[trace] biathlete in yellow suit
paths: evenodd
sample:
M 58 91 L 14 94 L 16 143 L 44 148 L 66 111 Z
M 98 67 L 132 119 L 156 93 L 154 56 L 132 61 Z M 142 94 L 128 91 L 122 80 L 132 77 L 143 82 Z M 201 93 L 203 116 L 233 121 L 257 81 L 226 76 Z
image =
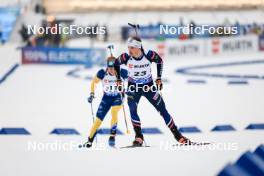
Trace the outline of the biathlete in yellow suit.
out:
M 96 114 L 96 118 L 93 125 L 89 135 L 88 140 L 84 145 L 84 147 L 91 147 L 97 132 L 108 111 L 111 109 L 111 113 L 112 117 L 111 122 L 111 133 L 109 139 L 109 145 L 115 145 L 115 138 L 117 129 L 118 115 L 119 110 L 122 108 L 122 103 L 123 97 L 117 87 L 117 81 L 116 72 L 114 68 L 115 61 L 116 57 L 111 56 L 107 58 L 107 68 L 105 69 L 100 69 L 97 73 L 97 74 L 93 79 L 91 85 L 91 91 L 89 99 L 88 97 L 88 102 L 91 103 L 95 97 L 94 90 L 95 92 L 96 85 L 100 82 L 102 82 L 104 93 Z M 123 69 L 121 69 L 121 75 L 122 79 L 126 79 L 128 74 L 127 70 Z

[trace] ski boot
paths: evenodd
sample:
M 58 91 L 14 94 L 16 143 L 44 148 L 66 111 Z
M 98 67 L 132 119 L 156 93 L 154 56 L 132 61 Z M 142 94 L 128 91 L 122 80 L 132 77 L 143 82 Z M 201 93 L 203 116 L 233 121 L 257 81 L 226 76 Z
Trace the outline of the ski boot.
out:
M 171 128 L 171 132 L 172 132 L 175 138 L 180 144 L 187 145 L 192 145 L 192 142 L 190 141 L 191 140 L 182 135 L 180 131 L 178 130 L 176 126 L 175 126 Z
M 115 142 L 116 130 L 111 130 L 111 134 L 108 140 L 108 142 L 109 146 L 114 147 L 115 146 Z
M 135 140 L 134 140 L 132 145 L 136 147 L 141 147 L 143 145 L 144 139 L 143 135 L 141 131 L 141 128 L 140 127 L 136 127 L 134 128 L 136 135 L 135 136 Z
M 92 138 L 88 137 L 88 141 L 83 144 L 83 147 L 89 148 L 92 147 L 92 144 L 97 133 L 97 131 Z
M 89 148 L 92 147 L 93 139 L 89 138 L 88 137 L 88 141 L 83 144 L 83 147 Z

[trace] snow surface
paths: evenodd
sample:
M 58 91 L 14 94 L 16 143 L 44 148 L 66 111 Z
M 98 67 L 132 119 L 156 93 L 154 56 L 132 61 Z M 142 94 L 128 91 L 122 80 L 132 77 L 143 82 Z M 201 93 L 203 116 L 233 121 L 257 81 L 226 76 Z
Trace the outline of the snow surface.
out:
M 249 131 L 244 128 L 251 123 L 264 123 L 264 80 L 249 80 L 249 85 L 228 85 L 229 78 L 212 78 L 180 75 L 175 73 L 176 69 L 183 67 L 214 63 L 224 63 L 237 61 L 258 60 L 264 59 L 264 55 L 260 52 L 253 55 L 246 55 L 233 58 L 192 58 L 178 60 L 166 59 L 163 76 L 169 81 L 164 86 L 163 95 L 168 109 L 178 126 L 196 126 L 201 129 L 203 133 L 185 134 L 194 141 L 208 141 L 213 143 L 212 145 L 194 148 L 182 147 L 176 148 L 171 146 L 175 141 L 160 116 L 144 97 L 140 100 L 139 111 L 143 127 L 156 127 L 163 131 L 163 135 L 146 135 L 145 139 L 150 148 L 122 149 L 118 148 L 132 143 L 133 134 L 117 136 L 117 149 L 111 148 L 106 145 L 108 136 L 98 136 L 96 145 L 91 150 L 79 149 L 77 145 L 85 141 L 92 124 L 91 109 L 86 99 L 89 94 L 90 81 L 83 78 L 87 76 L 92 77 L 99 68 L 86 69 L 81 66 L 21 65 L 0 87 L 0 127 L 24 127 L 32 134 L 28 136 L 6 135 L 0 135 L 0 175 L 65 175 L 182 175 L 215 175 L 229 162 L 234 162 L 245 150 L 254 150 L 259 144 L 264 143 L 264 131 Z M 255 65 L 245 65 L 204 69 L 203 72 L 229 74 L 256 74 L 264 77 L 263 63 Z M 19 59 L 19 51 L 15 50 L 11 52 L 7 49 L 0 52 L 8 58 L 0 59 L 1 76 Z M 60 136 L 48 134 L 55 128 L 76 128 L 82 135 L 70 136 Z M 222 124 L 231 124 L 238 130 L 234 132 L 209 132 L 213 127 Z M 208 83 L 199 85 L 186 83 L 188 79 L 204 79 Z M 94 105 L 94 112 L 101 99 L 100 85 L 97 90 Z M 119 115 L 119 129 L 124 132 L 125 126 L 122 111 Z M 78 77 L 67 76 L 68 71 L 79 68 Z M 110 119 L 109 113 L 103 123 L 102 127 L 109 127 Z M 68 145 L 65 150 L 59 149 L 58 146 Z M 34 144 L 38 144 L 38 150 L 34 150 Z M 129 117 L 127 104 L 125 105 L 126 111 Z M 132 132 L 132 127 L 129 122 L 129 127 Z M 56 146 L 51 147 L 47 145 L 52 144 Z M 212 150 L 215 145 L 218 149 Z

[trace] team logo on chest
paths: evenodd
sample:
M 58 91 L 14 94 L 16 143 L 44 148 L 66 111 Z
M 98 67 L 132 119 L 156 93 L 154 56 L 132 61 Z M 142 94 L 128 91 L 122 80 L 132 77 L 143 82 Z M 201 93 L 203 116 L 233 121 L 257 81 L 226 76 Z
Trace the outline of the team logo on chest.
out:
M 144 56 L 142 59 L 138 60 L 136 60 L 132 58 L 129 59 L 128 64 L 128 68 L 141 69 L 147 68 L 150 67 L 150 63 Z
M 146 64 L 142 64 L 134 65 L 134 68 L 142 68 L 149 67 L 151 65 L 148 63 Z
M 116 77 L 114 77 L 116 76 L 106 75 L 103 81 L 105 81 L 103 82 L 107 84 L 108 83 L 116 83 Z
M 104 79 L 104 83 L 107 84 L 109 81 L 106 79 Z

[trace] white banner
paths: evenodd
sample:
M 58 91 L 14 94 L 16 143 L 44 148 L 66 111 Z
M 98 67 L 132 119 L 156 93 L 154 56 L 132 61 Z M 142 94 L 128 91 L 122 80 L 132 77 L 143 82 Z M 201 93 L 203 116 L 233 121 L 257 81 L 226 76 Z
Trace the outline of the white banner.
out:
M 204 57 L 221 56 L 236 55 L 238 56 L 242 54 L 249 54 L 259 52 L 259 40 L 258 36 L 254 35 L 246 35 L 248 36 L 225 37 L 204 38 L 196 39 L 181 40 L 177 39 L 168 39 L 164 41 L 148 40 L 143 40 L 143 47 L 145 51 L 152 50 L 156 51 L 163 59 L 174 59 Z M 110 43 L 115 45 L 114 54 L 117 58 L 120 54 L 124 52 L 128 52 L 126 43 L 114 42 L 116 43 Z M 106 47 L 106 44 L 100 45 L 96 44 L 95 46 Z
M 208 40 L 207 43 L 207 53 L 204 54 L 209 55 L 222 55 L 239 54 L 257 52 L 258 50 L 258 37 L 255 35 L 252 35 L 248 36 L 241 36 L 235 37 L 217 38 L 213 38 Z
M 205 40 L 201 39 L 194 39 L 190 40 L 183 40 L 185 41 L 177 40 L 166 40 L 165 45 L 165 56 L 173 57 L 178 58 L 176 57 L 181 57 L 200 56 L 204 56 L 205 44 Z

